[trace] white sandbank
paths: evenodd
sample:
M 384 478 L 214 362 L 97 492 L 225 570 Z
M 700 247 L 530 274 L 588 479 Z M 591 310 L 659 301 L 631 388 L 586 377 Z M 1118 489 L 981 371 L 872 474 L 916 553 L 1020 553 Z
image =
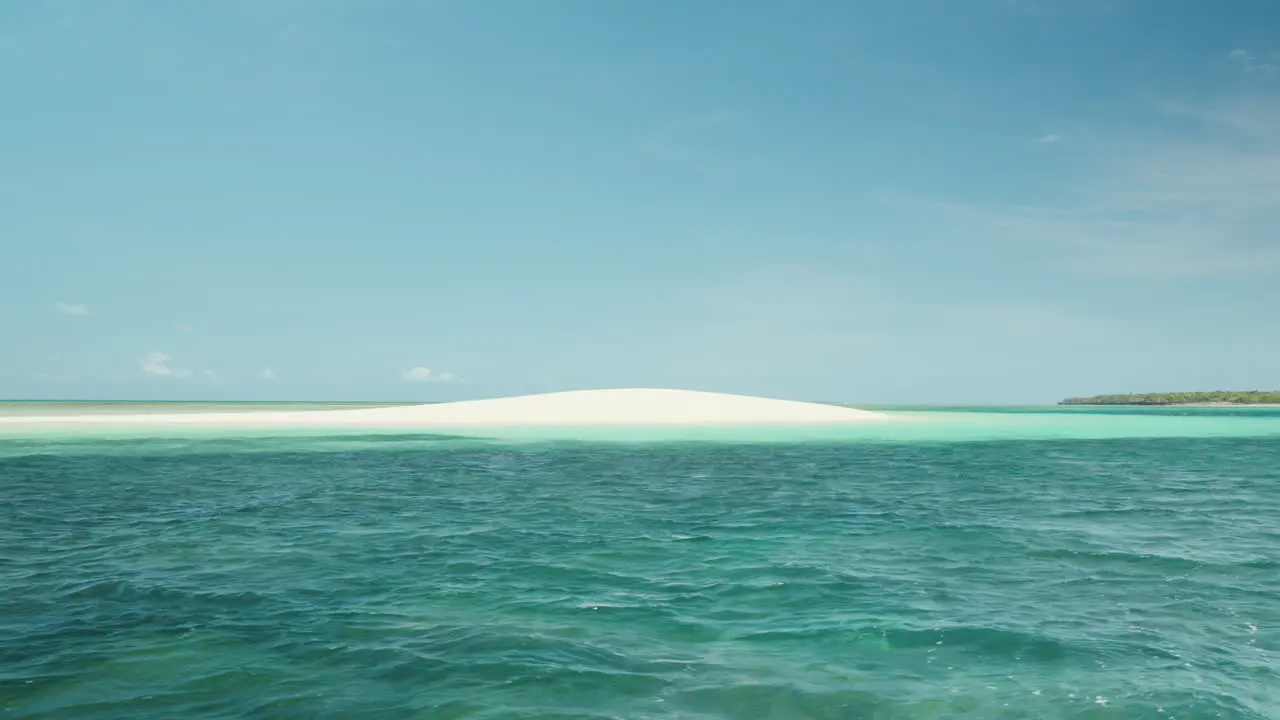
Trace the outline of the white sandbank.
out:
M 381 428 L 437 428 L 491 426 L 574 426 L 825 425 L 887 420 L 889 415 L 833 405 L 706 392 L 662 389 L 613 389 L 561 392 L 504 398 L 419 405 L 346 410 L 246 412 L 214 413 L 0 417 L 0 425 L 43 426 L 98 426 L 137 427 L 176 426 L 199 427 L 222 426 L 289 428 L 356 427 Z

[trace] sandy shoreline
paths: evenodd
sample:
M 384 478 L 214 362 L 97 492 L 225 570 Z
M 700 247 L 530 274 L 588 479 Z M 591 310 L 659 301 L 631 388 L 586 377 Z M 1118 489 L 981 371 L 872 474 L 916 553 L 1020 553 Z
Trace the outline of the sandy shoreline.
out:
M 1255 407 L 1264 408 L 1280 408 L 1280 403 L 1188 403 L 1184 404 L 1178 404 L 1164 405 L 1159 407 L 1210 407 L 1241 408 Z
M 1251 407 L 1266 408 L 1280 408 L 1280 403 L 1237 403 L 1218 402 L 1214 403 L 1059 403 L 1059 406 L 1068 407 L 1088 407 L 1092 408 L 1103 407 L 1120 407 L 1131 408 L 1135 407 L 1152 408 L 1204 408 L 1208 407 L 1223 408 L 1247 408 Z
M 836 424 L 881 421 L 890 417 L 881 413 L 831 405 L 706 392 L 656 389 L 619 389 L 563 392 L 484 400 L 347 410 L 320 410 L 161 414 L 59 415 L 16 417 L 0 417 L 0 426 L 41 427 L 187 427 L 322 428 L 326 427 L 415 428 L 553 426 L 757 425 Z

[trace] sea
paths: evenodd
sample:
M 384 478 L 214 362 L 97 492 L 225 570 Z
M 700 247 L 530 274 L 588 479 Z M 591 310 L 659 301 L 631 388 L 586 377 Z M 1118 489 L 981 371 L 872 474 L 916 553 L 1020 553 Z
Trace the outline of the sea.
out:
M 1180 720 L 1280 718 L 1280 408 L 887 408 L 895 421 L 830 429 L 478 430 L 463 434 L 392 431 L 105 431 L 0 428 L 0 718 L 389 718 L 506 720 L 1055 718 Z M 74 407 L 75 414 L 281 409 L 270 406 L 104 405 Z M 0 404 L 0 415 L 67 413 L 66 406 Z

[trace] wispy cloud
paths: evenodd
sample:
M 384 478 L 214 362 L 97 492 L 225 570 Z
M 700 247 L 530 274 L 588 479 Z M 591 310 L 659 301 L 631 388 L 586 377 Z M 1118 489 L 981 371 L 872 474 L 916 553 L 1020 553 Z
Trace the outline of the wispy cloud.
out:
M 179 323 L 177 326 L 177 330 L 182 333 L 189 333 L 193 332 L 194 328 L 190 325 L 186 323 Z
M 1061 135 L 1054 133 L 1049 133 L 1038 137 L 1035 141 L 1036 143 L 1045 145 L 1058 143 L 1063 141 L 1064 139 Z
M 1052 269 L 1080 274 L 1169 280 L 1211 277 L 1241 277 L 1263 275 L 1280 270 L 1280 249 L 1261 241 L 1250 232 L 1237 232 L 1229 222 L 1191 215 L 1167 217 L 1152 212 L 1112 210 L 1095 207 L 1066 208 L 986 205 L 946 202 L 910 201 L 911 207 L 944 219 L 954 236 L 971 238 L 975 242 L 1024 248 L 1030 246 L 1039 249 Z
M 1160 103 L 1151 108 L 1151 122 L 1137 134 L 1114 135 L 1089 143 L 1072 143 L 1081 171 L 1060 191 L 1061 205 L 1023 206 L 916 200 L 914 204 L 945 219 L 954 234 L 968 234 L 977 241 L 1016 244 L 1036 243 L 1049 252 L 1056 267 L 1095 274 L 1174 278 L 1259 275 L 1280 272 L 1280 248 L 1273 231 L 1280 218 L 1280 98 L 1262 94 L 1214 103 Z
M 705 323 L 698 332 L 708 332 L 720 344 L 727 336 L 748 344 L 739 348 L 762 356 L 777 347 L 789 354 L 803 354 L 827 363 L 834 354 L 860 355 L 890 351 L 894 345 L 919 332 L 930 337 L 955 331 L 980 333 L 984 337 L 1013 336 L 1024 339 L 1086 329 L 1098 330 L 1096 319 L 1080 317 L 1063 308 L 1031 301 L 980 300 L 955 296 L 944 301 L 920 296 L 898 283 L 887 283 L 870 274 L 802 264 L 761 266 L 728 282 L 708 286 L 692 296 L 686 304 Z
M 191 377 L 193 373 L 189 369 L 174 367 L 171 363 L 172 358 L 169 354 L 156 351 L 151 351 L 138 360 L 142 370 L 146 375 L 184 379 Z
M 61 374 L 45 372 L 41 372 L 36 374 L 35 378 L 39 381 L 43 382 L 62 383 L 80 383 L 83 379 L 81 376 L 73 374 Z
M 278 381 L 278 376 L 271 366 L 267 366 L 261 371 L 260 375 L 261 379 L 270 382 Z
M 1229 59 L 1238 64 L 1241 69 L 1247 72 L 1271 72 L 1280 70 L 1280 66 L 1274 59 L 1270 60 L 1262 60 L 1253 52 L 1243 48 L 1233 50 L 1228 54 Z
M 1118 0 L 1071 0 L 1067 3 L 1060 0 L 998 0 L 1008 10 L 1015 13 L 1027 15 L 1052 16 L 1080 13 L 1095 15 L 1113 13 L 1117 8 Z
M 682 167 L 707 177 L 720 178 L 727 176 L 729 172 L 723 164 L 715 160 L 702 147 L 708 134 L 729 124 L 734 118 L 730 112 L 722 111 L 689 117 L 666 124 L 650 133 L 640 144 L 640 151 L 653 158 L 672 165 Z
M 456 381 L 456 377 L 450 372 L 438 372 L 422 366 L 416 366 L 404 371 L 401 375 L 402 379 L 413 382 L 452 382 Z
M 65 315 L 80 316 L 85 316 L 89 315 L 89 311 L 86 305 L 81 303 L 72 303 L 59 301 L 54 304 L 54 308 L 57 313 Z
M 732 269 L 695 287 L 674 290 L 663 302 L 681 310 L 657 335 L 628 337 L 576 344 L 564 362 L 583 363 L 585 357 L 595 367 L 646 367 L 645 381 L 732 391 L 743 387 L 736 384 L 829 375 L 833 368 L 856 364 L 856 358 L 883 344 L 884 312 L 890 308 L 878 286 L 867 277 L 825 270 L 804 264 L 768 264 Z M 606 371 L 592 371 L 610 385 L 619 382 Z
M 862 263 L 832 262 L 829 267 L 817 264 L 774 264 L 726 269 L 723 274 L 661 300 L 681 310 L 656 331 L 574 344 L 558 362 L 599 386 L 638 382 L 732 392 L 762 392 L 813 399 L 820 388 L 847 387 L 858 393 L 878 394 L 911 393 L 912 378 L 934 377 L 945 370 L 944 354 L 969 353 L 968 366 L 987 369 L 1006 360 L 998 349 L 1035 347 L 1047 354 L 1060 351 L 1065 343 L 1080 343 L 1079 337 L 1113 337 L 1111 324 L 1091 318 L 1088 312 L 1046 299 L 991 300 L 988 293 L 942 299 L 884 279 L 873 269 L 853 269 Z

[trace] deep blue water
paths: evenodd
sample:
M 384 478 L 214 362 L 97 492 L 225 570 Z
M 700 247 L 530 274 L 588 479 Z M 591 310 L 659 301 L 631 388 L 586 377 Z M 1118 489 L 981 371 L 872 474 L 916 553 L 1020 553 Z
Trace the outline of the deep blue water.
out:
M 1280 718 L 1280 414 L 1255 409 L 1247 427 L 1209 409 L 1127 437 L 1114 426 L 1100 437 L 1012 437 L 1020 412 L 1003 412 L 984 438 L 968 433 L 802 442 L 483 440 L 423 436 L 0 439 L 0 718 Z M 1041 414 L 1083 423 L 1078 408 Z

